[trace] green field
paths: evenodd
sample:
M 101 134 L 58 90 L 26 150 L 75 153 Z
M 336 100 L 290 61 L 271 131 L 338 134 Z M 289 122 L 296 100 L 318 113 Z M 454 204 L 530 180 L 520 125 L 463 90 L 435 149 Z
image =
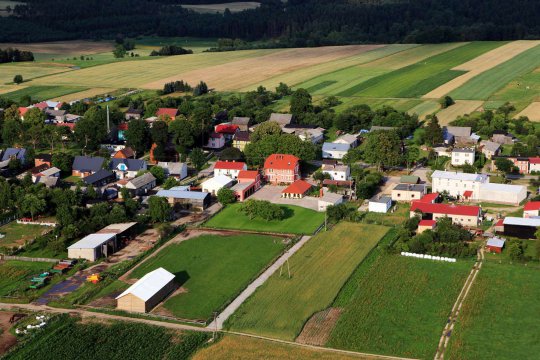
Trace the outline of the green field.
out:
M 355 351 L 428 359 L 434 357 L 440 336 L 452 307 L 472 266 L 472 262 L 462 261 L 455 263 L 446 263 L 382 254 L 373 263 L 357 271 L 337 298 L 333 305 L 344 310 L 333 331 L 327 346 Z
M 486 262 L 483 266 L 462 309 L 451 339 L 447 355 L 448 359 L 536 359 L 540 351 L 538 314 L 540 314 L 540 281 L 540 270 L 536 268 L 529 268 L 522 265 L 510 265 Z
M 26 96 L 30 96 L 33 102 L 37 102 L 51 99 L 59 97 L 65 95 L 82 91 L 87 90 L 87 88 L 78 87 L 74 86 L 27 86 L 29 87 L 24 87 L 18 90 L 1 95 L 3 97 L 17 102 L 21 100 L 22 97 Z
M 131 276 L 135 278 L 140 278 L 147 273 L 157 268 L 162 267 L 176 275 L 176 279 L 186 291 L 170 298 L 165 302 L 164 307 L 179 318 L 207 320 L 213 313 L 219 310 L 245 287 L 253 279 L 275 258 L 283 251 L 284 245 L 281 240 L 270 236 L 254 235 L 223 236 L 211 235 L 204 235 L 199 237 L 166 247 L 155 256 L 149 259 L 134 270 Z
M 358 265 L 389 229 L 383 226 L 348 223 L 339 223 L 332 231 L 320 233 L 311 239 L 296 253 L 289 259 L 291 275 L 288 279 L 286 268 L 284 274 L 277 273 L 268 279 L 237 311 L 228 321 L 227 326 L 232 330 L 245 332 L 287 340 L 293 340 L 297 337 L 306 321 L 315 313 L 328 307 L 350 275 Z
M 62 72 L 70 71 L 70 69 L 64 66 L 52 66 L 43 64 L 35 63 L 9 63 L 7 64 L 0 64 L 0 84 L 12 83 L 15 75 L 21 74 L 25 81 L 39 77 L 45 76 L 57 73 Z
M 30 280 L 32 276 L 37 275 L 51 268 L 51 263 L 43 262 L 28 262 L 9 260 L 0 264 L 0 296 L 16 296 L 25 291 L 31 284 Z
M 228 206 L 205 223 L 205 227 L 226 229 L 245 230 L 250 230 L 264 232 L 299 234 L 312 234 L 324 221 L 324 213 L 320 213 L 313 210 L 296 206 L 280 205 L 285 208 L 288 215 L 285 219 L 277 221 L 267 221 L 260 219 L 251 219 L 239 211 L 240 204 L 234 204 Z
M 39 235 L 52 229 L 48 227 L 44 226 L 27 224 L 19 224 L 14 221 L 0 227 L 0 234 L 6 235 L 0 239 L 0 247 L 7 247 L 20 246 L 25 244 L 25 242 L 35 239 Z

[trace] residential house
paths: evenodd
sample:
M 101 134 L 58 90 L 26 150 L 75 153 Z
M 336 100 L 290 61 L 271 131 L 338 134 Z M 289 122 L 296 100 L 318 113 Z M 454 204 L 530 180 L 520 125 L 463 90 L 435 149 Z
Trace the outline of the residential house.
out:
M 25 114 L 31 109 L 28 107 L 19 107 L 18 109 L 19 115 L 21 120 L 24 121 L 24 118 Z
M 239 130 L 242 131 L 246 131 L 246 133 L 249 129 L 250 123 L 250 118 L 248 117 L 234 117 L 231 123 L 234 125 L 238 126 Z
M 250 143 L 250 132 L 248 131 L 238 131 L 234 136 L 232 146 L 240 150 L 240 151 L 244 151 L 246 145 Z
M 383 213 L 387 213 L 389 209 L 390 209 L 392 205 L 392 201 L 391 197 L 387 196 L 379 196 L 381 197 L 376 197 L 369 200 L 368 207 L 368 211 L 370 212 Z
M 103 169 L 99 169 L 99 170 L 83 178 L 83 182 L 87 185 L 91 185 L 95 187 L 101 187 L 115 181 L 116 177 L 114 173 L 108 170 Z
M 228 188 L 232 186 L 234 182 L 233 179 L 225 175 L 217 175 L 203 182 L 201 186 L 203 192 L 207 192 L 213 195 L 217 195 L 218 191 L 223 188 Z
M 133 119 L 138 120 L 142 119 L 143 111 L 142 109 L 138 109 L 130 108 L 125 112 L 125 120 L 128 121 Z
M 186 209 L 191 209 L 195 210 L 202 211 L 208 207 L 211 201 L 211 195 L 207 192 L 190 191 L 188 187 L 174 187 L 168 190 L 161 190 L 157 192 L 156 196 L 166 198 L 169 204 Z
M 47 117 L 51 122 L 61 123 L 65 122 L 66 118 L 66 113 L 68 113 L 64 110 L 50 110 L 48 109 L 44 111 Z
M 173 177 L 178 180 L 181 180 L 187 177 L 188 173 L 188 167 L 185 163 L 177 162 L 158 162 L 157 165 L 158 166 L 164 169 L 166 177 Z
M 540 157 L 532 157 L 530 158 L 529 159 L 529 173 L 540 173 Z
M 523 217 L 527 218 L 534 217 L 539 217 L 540 215 L 540 201 L 530 201 L 524 205 Z
M 432 174 L 432 192 L 442 192 L 447 191 L 449 195 L 457 198 L 463 196 L 465 192 L 470 191 L 472 194 L 472 199 L 478 199 L 480 191 L 480 184 L 489 183 L 489 176 L 482 174 L 472 174 L 457 172 L 452 172 L 436 170 Z
M 450 144 L 450 145 L 454 143 L 456 138 L 467 138 L 471 136 L 471 127 L 446 126 L 442 128 L 443 132 L 443 136 L 444 142 L 446 144 Z
M 349 180 L 350 174 L 350 168 L 348 165 L 338 164 L 324 164 L 323 162 L 322 169 L 323 174 L 328 174 L 332 180 L 346 181 Z
M 34 182 L 37 181 L 38 178 L 43 177 L 54 177 L 59 178 L 61 173 L 61 170 L 55 167 L 49 167 L 45 164 L 43 164 L 31 170 L 32 172 L 32 178 Z M 47 167 L 45 168 L 40 168 L 42 167 Z
M 235 180 L 238 176 L 239 172 L 243 170 L 247 170 L 247 166 L 245 162 L 227 161 L 217 161 L 214 166 L 214 176 L 225 175 L 230 177 Z
M 42 177 L 37 177 L 34 182 L 34 183 L 39 184 L 44 184 L 47 188 L 51 188 L 56 187 L 58 183 L 60 178 L 59 177 L 49 176 L 40 176 Z
M 156 113 L 156 117 L 160 119 L 167 119 L 174 120 L 175 118 L 178 114 L 178 109 L 174 108 L 159 108 Z
M 225 145 L 225 138 L 223 134 L 212 132 L 209 136 L 209 138 L 206 147 L 212 149 L 220 149 L 224 147 Z
M 470 164 L 471 165 L 474 163 L 475 159 L 475 149 L 473 148 L 454 148 L 451 155 L 451 162 L 452 166 L 462 166 L 466 164 Z
M 102 169 L 103 165 L 104 165 L 105 159 L 101 157 L 75 156 L 72 168 L 72 175 L 77 176 L 83 178 L 93 174 Z
M 143 160 L 135 159 L 112 158 L 110 164 L 110 168 L 116 175 L 117 179 L 132 178 L 136 177 L 139 171 L 147 170 L 147 162 Z
M 130 147 L 126 147 L 124 148 L 119 150 L 115 152 L 112 156 L 112 158 L 125 159 L 133 159 L 135 158 L 135 154 L 134 150 Z
M 142 196 L 147 195 L 149 191 L 156 187 L 156 178 L 150 173 L 146 173 L 142 175 L 134 178 L 128 181 L 125 185 L 121 186 L 129 190 L 133 196 Z
M 354 148 L 357 147 L 359 143 L 358 138 L 357 136 L 349 134 L 345 134 L 340 136 L 334 141 L 334 143 L 343 144 L 348 144 L 350 148 Z
M 49 167 L 52 167 L 52 155 L 50 154 L 39 154 L 35 156 L 34 161 L 34 166 L 41 166 L 39 165 L 45 164 Z
M 426 186 L 422 184 L 397 184 L 392 191 L 391 197 L 393 201 L 407 201 L 405 202 L 420 200 L 426 193 Z
M 284 126 L 292 123 L 293 116 L 292 114 L 276 113 L 272 113 L 269 119 L 269 121 L 277 122 L 281 127 L 285 127 Z
M 351 147 L 347 144 L 339 143 L 333 143 L 325 142 L 322 147 L 322 157 L 324 158 L 335 159 L 342 159 L 346 155 L 350 148 Z
M 282 184 L 280 183 L 291 184 L 300 178 L 300 159 L 293 155 L 285 154 L 272 154 L 265 160 L 264 167 L 264 175 L 267 181 L 274 184 Z
M 530 171 L 530 159 L 527 157 L 504 156 L 503 156 L 496 156 L 492 158 L 491 167 L 491 171 L 497 171 L 496 162 L 495 160 L 499 158 L 505 158 L 512 162 L 514 166 L 518 168 L 520 174 L 528 174 Z
M 12 160 L 19 160 L 23 166 L 26 162 L 26 149 L 22 148 L 8 148 L 2 153 L 1 162 L 8 162 Z
M 246 199 L 261 188 L 261 176 L 259 172 L 255 171 L 241 170 L 238 175 L 237 179 L 238 183 L 231 188 L 235 193 L 237 200 L 241 202 Z
M 482 141 L 480 145 L 481 145 L 481 152 L 485 155 L 487 159 L 491 159 L 495 156 L 498 156 L 500 151 L 500 144 L 495 142 L 489 141 Z
M 495 130 L 493 133 L 491 140 L 492 141 L 504 145 L 502 144 L 509 145 L 513 145 L 516 139 L 515 136 L 504 131 L 499 130 Z
M 215 126 L 214 131 L 215 132 L 223 135 L 226 141 L 232 141 L 235 135 L 239 131 L 239 126 L 228 123 L 224 123 Z
M 282 191 L 281 197 L 285 198 L 294 199 L 300 199 L 304 197 L 308 192 L 311 189 L 312 185 L 304 180 L 298 179 L 284 189 Z
M 411 219 L 419 213 L 422 215 L 422 219 L 427 220 L 438 220 L 446 217 L 451 218 L 453 224 L 471 227 L 477 227 L 481 221 L 482 212 L 480 207 L 476 206 L 467 206 L 450 204 L 430 203 L 418 201 L 415 201 L 411 203 L 410 214 Z

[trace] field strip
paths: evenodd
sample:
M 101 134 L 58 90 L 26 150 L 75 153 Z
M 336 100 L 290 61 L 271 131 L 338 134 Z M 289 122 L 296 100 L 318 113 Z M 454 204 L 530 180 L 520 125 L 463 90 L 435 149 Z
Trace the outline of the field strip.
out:
M 468 72 L 446 83 L 424 95 L 423 98 L 440 98 L 461 86 L 471 79 L 488 70 L 511 59 L 517 55 L 540 44 L 540 41 L 528 41 L 524 40 L 520 41 L 515 41 L 499 47 L 481 55 L 474 59 L 450 69 L 452 70 Z
M 540 122 L 540 102 L 534 102 L 529 105 L 523 110 L 515 116 L 515 118 L 519 118 L 520 116 L 524 116 L 528 117 L 531 121 L 538 122 Z
M 311 66 L 358 54 L 382 47 L 385 45 L 351 45 L 347 46 L 334 46 L 315 48 L 303 48 L 282 50 L 271 54 L 198 69 L 181 73 L 142 85 L 143 88 L 156 89 L 161 89 L 165 83 L 178 80 L 184 80 L 191 84 L 195 84 L 202 80 L 206 82 L 210 87 L 219 90 L 237 90 L 260 82 L 272 77 Z
M 0 48 L 5 48 L 9 47 L 16 48 L 23 50 L 31 51 L 35 53 L 69 54 L 92 54 L 110 51 L 114 48 L 113 43 L 104 41 L 99 42 L 95 41 L 77 40 L 73 40 L 69 41 L 44 42 L 38 43 L 0 43 Z
M 225 321 L 241 306 L 244 301 L 254 293 L 258 287 L 265 283 L 267 279 L 277 271 L 280 267 L 284 265 L 286 261 L 304 245 L 307 241 L 311 239 L 311 236 L 303 236 L 300 241 L 299 241 L 287 251 L 256 279 L 236 298 L 219 314 L 213 322 L 208 325 L 207 329 L 216 329 L 221 330 Z
M 69 102 L 73 101 L 80 100 L 87 98 L 91 98 L 95 96 L 110 93 L 117 89 L 111 88 L 94 88 L 86 90 L 69 94 L 54 98 L 51 100 L 58 101 Z
M 440 111 L 436 114 L 438 119 L 441 126 L 446 125 L 450 122 L 454 120 L 459 116 L 471 113 L 479 109 L 483 105 L 483 101 L 475 100 L 457 100 L 455 104 L 447 108 Z

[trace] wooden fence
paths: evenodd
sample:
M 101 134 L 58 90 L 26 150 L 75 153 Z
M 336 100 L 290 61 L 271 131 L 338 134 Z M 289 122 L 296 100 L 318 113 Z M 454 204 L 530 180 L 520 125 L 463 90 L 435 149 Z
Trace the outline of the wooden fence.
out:
M 60 261 L 59 259 L 45 258 L 38 258 L 19 256 L 15 256 L 1 255 L 0 253 L 0 260 L 15 260 L 33 262 L 47 262 L 56 263 Z

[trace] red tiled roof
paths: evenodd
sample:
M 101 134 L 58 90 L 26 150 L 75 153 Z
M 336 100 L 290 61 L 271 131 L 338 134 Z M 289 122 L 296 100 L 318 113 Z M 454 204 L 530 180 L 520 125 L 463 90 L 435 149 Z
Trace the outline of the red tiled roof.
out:
M 70 128 L 70 130 L 74 130 L 76 124 L 74 123 L 55 123 L 54 125 L 58 126 L 62 126 Z
M 178 112 L 178 109 L 174 108 L 159 108 L 155 115 L 158 117 L 164 115 L 168 116 L 173 119 L 175 118 Z
M 118 125 L 118 130 L 128 130 L 128 123 L 122 123 Z
M 468 190 L 464 192 L 463 195 L 466 198 L 468 198 L 472 197 L 473 193 L 473 192 L 474 191 Z
M 307 182 L 303 180 L 297 180 L 294 182 L 282 191 L 282 193 L 297 194 L 303 194 L 307 192 L 311 187 L 312 185 Z
M 246 165 L 244 162 L 240 162 L 230 161 L 231 162 L 225 161 L 217 161 L 214 167 L 214 169 L 219 169 L 238 170 L 243 170 Z
M 48 108 L 48 106 L 46 102 L 41 102 L 33 105 L 35 106 L 33 107 L 39 108 L 41 110 Z
M 476 206 L 466 206 L 450 204 L 437 204 L 426 203 L 418 201 L 412 202 L 410 211 L 414 211 L 418 210 L 424 213 L 437 214 L 455 215 L 470 216 L 477 216 L 480 212 L 480 207 Z
M 540 201 L 531 201 L 524 205 L 524 211 L 540 210 Z
M 294 170 L 300 159 L 293 155 L 285 154 L 271 154 L 265 161 L 264 168 L 266 169 L 273 168 L 271 169 L 290 170 Z
M 57 109 L 61 109 L 61 108 L 64 104 L 64 102 L 59 102 L 56 106 Z
M 531 157 L 533 158 L 529 158 L 530 165 L 531 164 L 540 164 L 540 157 Z
M 434 220 L 421 220 L 418 225 L 419 227 L 421 226 L 425 226 L 425 227 L 429 226 L 430 227 L 434 227 L 436 225 L 436 221 Z
M 224 135 L 219 133 L 213 132 L 208 136 L 211 138 L 222 138 L 223 136 Z
M 18 109 L 21 116 L 24 116 L 29 109 L 30 108 L 24 107 L 19 107 Z
M 437 199 L 439 195 L 439 193 L 430 193 L 425 195 L 417 202 L 427 203 L 431 203 Z
M 230 134 L 234 134 L 238 131 L 239 127 L 238 125 L 232 124 L 219 124 L 221 125 L 216 125 L 215 130 L 215 131 L 219 133 Z
M 251 171 L 247 170 L 241 170 L 238 175 L 238 179 L 245 179 L 256 180 L 259 175 L 259 172 L 254 170 Z

